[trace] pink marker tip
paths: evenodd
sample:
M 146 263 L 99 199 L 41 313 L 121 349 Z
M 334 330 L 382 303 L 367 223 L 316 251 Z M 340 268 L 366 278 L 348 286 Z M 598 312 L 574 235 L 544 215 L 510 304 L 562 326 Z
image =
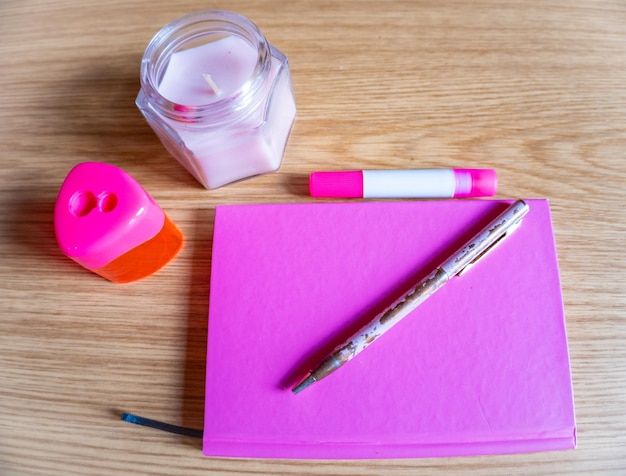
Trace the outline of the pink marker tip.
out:
M 309 184 L 310 194 L 313 197 L 336 198 L 363 198 L 363 176 L 362 171 L 338 171 L 336 172 L 314 172 L 310 174 Z
M 456 182 L 456 190 L 453 198 L 484 197 L 496 195 L 497 189 L 497 175 L 495 170 L 491 169 L 454 169 Z

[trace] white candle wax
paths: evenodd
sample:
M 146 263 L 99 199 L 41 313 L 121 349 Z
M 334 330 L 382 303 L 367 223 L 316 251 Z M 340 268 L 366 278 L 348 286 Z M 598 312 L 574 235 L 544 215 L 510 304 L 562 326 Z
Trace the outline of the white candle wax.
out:
M 199 106 L 212 103 L 224 97 L 229 97 L 245 84 L 252 77 L 257 61 L 257 52 L 249 43 L 242 39 L 234 36 L 230 36 L 217 41 L 174 53 L 171 57 L 168 66 L 158 87 L 159 93 L 172 102 L 177 104 L 191 106 Z M 219 92 L 214 91 L 214 87 L 204 78 L 208 74 Z

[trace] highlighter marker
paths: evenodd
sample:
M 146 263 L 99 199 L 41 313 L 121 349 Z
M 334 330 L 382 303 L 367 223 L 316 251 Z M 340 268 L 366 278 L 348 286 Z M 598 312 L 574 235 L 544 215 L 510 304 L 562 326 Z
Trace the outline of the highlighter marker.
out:
M 310 174 L 309 187 L 311 196 L 321 198 L 453 198 L 486 197 L 495 195 L 497 188 L 497 176 L 494 169 L 422 169 L 420 170 L 370 170 L 356 171 L 314 172 Z
M 60 189 L 55 206 L 55 230 L 58 244 L 64 254 L 89 270 L 115 283 L 126 283 L 149 276 L 161 268 L 177 254 L 183 243 L 183 235 L 154 200 L 128 173 L 114 166 L 104 163 L 86 162 L 78 165 L 69 172 Z

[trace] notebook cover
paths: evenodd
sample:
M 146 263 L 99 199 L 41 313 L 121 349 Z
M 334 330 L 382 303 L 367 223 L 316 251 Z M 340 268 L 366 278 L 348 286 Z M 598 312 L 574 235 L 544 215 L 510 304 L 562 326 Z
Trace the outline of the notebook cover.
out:
M 452 280 L 374 344 L 338 371 L 295 396 L 289 389 L 328 351 L 383 309 L 507 207 L 511 202 L 488 200 L 448 201 L 368 202 L 221 206 L 216 209 L 211 276 L 203 453 L 208 456 L 327 459 L 429 457 L 528 452 L 574 448 L 575 424 L 570 368 L 560 284 L 549 206 L 546 200 L 527 200 L 530 210 L 520 228 L 467 273 Z

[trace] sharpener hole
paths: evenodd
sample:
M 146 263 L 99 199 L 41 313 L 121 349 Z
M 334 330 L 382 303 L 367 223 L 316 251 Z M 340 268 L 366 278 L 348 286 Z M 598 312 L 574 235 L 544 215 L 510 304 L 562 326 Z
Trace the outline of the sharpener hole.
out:
M 113 193 L 109 192 L 102 192 L 98 197 L 98 205 L 100 210 L 104 213 L 108 213 L 114 210 L 118 204 L 118 200 L 117 196 Z
M 94 194 L 90 191 L 78 191 L 72 195 L 69 204 L 70 211 L 77 217 L 81 217 L 85 216 L 93 210 L 97 205 L 97 200 Z

